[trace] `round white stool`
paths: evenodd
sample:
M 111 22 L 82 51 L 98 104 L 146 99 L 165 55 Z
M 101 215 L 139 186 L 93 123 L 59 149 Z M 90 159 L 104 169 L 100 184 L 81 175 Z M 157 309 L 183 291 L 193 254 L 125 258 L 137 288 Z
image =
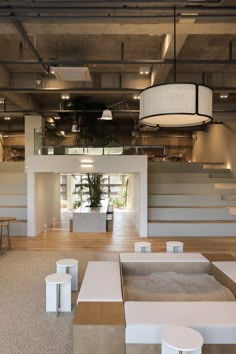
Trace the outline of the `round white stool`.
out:
M 186 354 L 191 352 L 193 354 L 202 354 L 203 339 L 202 335 L 193 329 L 188 327 L 182 326 L 172 325 L 166 327 L 161 331 L 162 349 L 162 354 L 174 353 L 175 352 L 179 354 Z
M 62 259 L 57 261 L 56 260 L 57 272 L 58 273 L 66 273 L 71 275 L 72 277 L 71 291 L 78 291 L 78 260 L 72 259 Z
M 49 275 L 45 278 L 46 286 L 46 312 L 71 312 L 71 282 L 72 276 L 68 274 L 62 273 L 56 273 Z
M 134 245 L 134 249 L 135 253 L 150 253 L 151 251 L 151 243 L 149 242 L 135 242 Z
M 184 244 L 183 242 L 173 241 L 169 241 L 167 242 L 166 243 L 166 252 L 169 253 L 181 253 L 183 252 Z

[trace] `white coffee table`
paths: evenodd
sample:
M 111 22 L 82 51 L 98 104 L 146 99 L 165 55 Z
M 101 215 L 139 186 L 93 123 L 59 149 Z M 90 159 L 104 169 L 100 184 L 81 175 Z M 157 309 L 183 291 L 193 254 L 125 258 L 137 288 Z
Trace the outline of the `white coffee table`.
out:
M 162 354 L 168 354 L 172 353 L 185 354 L 189 353 L 196 354 L 202 354 L 203 339 L 202 335 L 193 329 L 188 327 L 176 325 L 169 325 L 164 328 L 161 332 L 162 348 Z
M 134 245 L 134 249 L 135 253 L 150 253 L 151 251 L 151 243 L 149 242 L 135 242 Z
M 71 312 L 71 281 L 72 277 L 70 274 L 62 273 L 56 273 L 49 275 L 45 278 L 46 286 L 46 312 Z
M 166 252 L 171 253 L 182 253 L 183 251 L 184 244 L 183 242 L 175 241 L 169 241 L 167 242 L 166 243 Z
M 78 260 L 74 259 L 62 259 L 57 261 L 56 260 L 57 272 L 58 273 L 66 273 L 71 275 L 72 277 L 71 291 L 78 291 L 78 264 L 79 264 Z

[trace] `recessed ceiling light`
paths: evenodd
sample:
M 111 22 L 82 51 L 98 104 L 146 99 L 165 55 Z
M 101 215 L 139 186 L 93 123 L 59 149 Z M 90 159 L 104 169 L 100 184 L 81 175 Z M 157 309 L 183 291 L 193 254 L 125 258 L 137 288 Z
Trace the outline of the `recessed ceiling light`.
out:
M 228 94 L 220 94 L 220 98 L 223 99 L 227 99 L 228 98 Z
M 61 94 L 61 99 L 64 100 L 69 100 L 70 99 L 70 95 L 68 94 Z
M 148 66 L 140 66 L 139 68 L 139 72 L 142 76 L 143 74 L 148 75 L 150 72 L 150 67 Z

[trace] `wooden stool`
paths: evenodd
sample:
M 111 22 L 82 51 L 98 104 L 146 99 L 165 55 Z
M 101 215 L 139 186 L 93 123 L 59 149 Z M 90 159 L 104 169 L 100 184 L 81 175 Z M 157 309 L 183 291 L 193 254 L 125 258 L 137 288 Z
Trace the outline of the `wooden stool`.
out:
M 0 222 L 1 231 L 0 238 L 1 238 L 0 243 L 0 250 L 1 254 L 3 250 L 2 243 L 2 239 L 5 235 L 6 239 L 7 237 L 8 249 L 11 249 L 11 245 L 9 229 L 9 222 L 7 221 L 4 221 Z M 4 229 L 5 227 L 5 231 L 4 233 Z
M 183 251 L 184 244 L 183 242 L 173 241 L 169 241 L 167 242 L 166 243 L 166 252 L 169 253 L 182 253 Z
M 137 253 L 150 253 L 151 251 L 151 243 L 149 242 L 135 242 L 134 245 L 134 252 Z
M 203 338 L 201 334 L 189 327 L 173 325 L 172 327 L 171 325 L 164 328 L 161 332 L 162 350 L 162 354 L 186 354 L 190 353 L 195 354 L 201 354 L 202 350 L 201 349 L 203 345 Z
M 58 312 L 71 312 L 71 281 L 72 277 L 70 274 L 60 273 L 56 273 L 49 275 L 45 278 L 46 286 L 46 312 L 56 312 L 58 315 Z
M 66 273 L 71 275 L 72 277 L 71 286 L 71 290 L 74 291 L 78 291 L 78 260 L 72 259 L 62 259 L 57 261 L 56 260 L 57 272 L 58 273 Z

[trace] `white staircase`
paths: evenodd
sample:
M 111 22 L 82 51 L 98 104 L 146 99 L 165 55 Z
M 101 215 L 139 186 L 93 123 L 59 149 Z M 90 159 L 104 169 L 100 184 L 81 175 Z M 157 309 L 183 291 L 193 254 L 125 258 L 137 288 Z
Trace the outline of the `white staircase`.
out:
M 156 237 L 163 236 L 171 237 L 178 236 L 236 236 L 236 180 L 230 170 L 223 168 L 203 168 L 203 163 L 165 162 L 151 162 L 148 167 L 148 236 Z
M 9 216 L 17 218 L 15 221 L 10 222 L 10 235 L 15 236 L 27 236 L 27 177 L 25 173 L 25 166 L 24 162 L 1 162 L 0 165 L 0 216 Z

